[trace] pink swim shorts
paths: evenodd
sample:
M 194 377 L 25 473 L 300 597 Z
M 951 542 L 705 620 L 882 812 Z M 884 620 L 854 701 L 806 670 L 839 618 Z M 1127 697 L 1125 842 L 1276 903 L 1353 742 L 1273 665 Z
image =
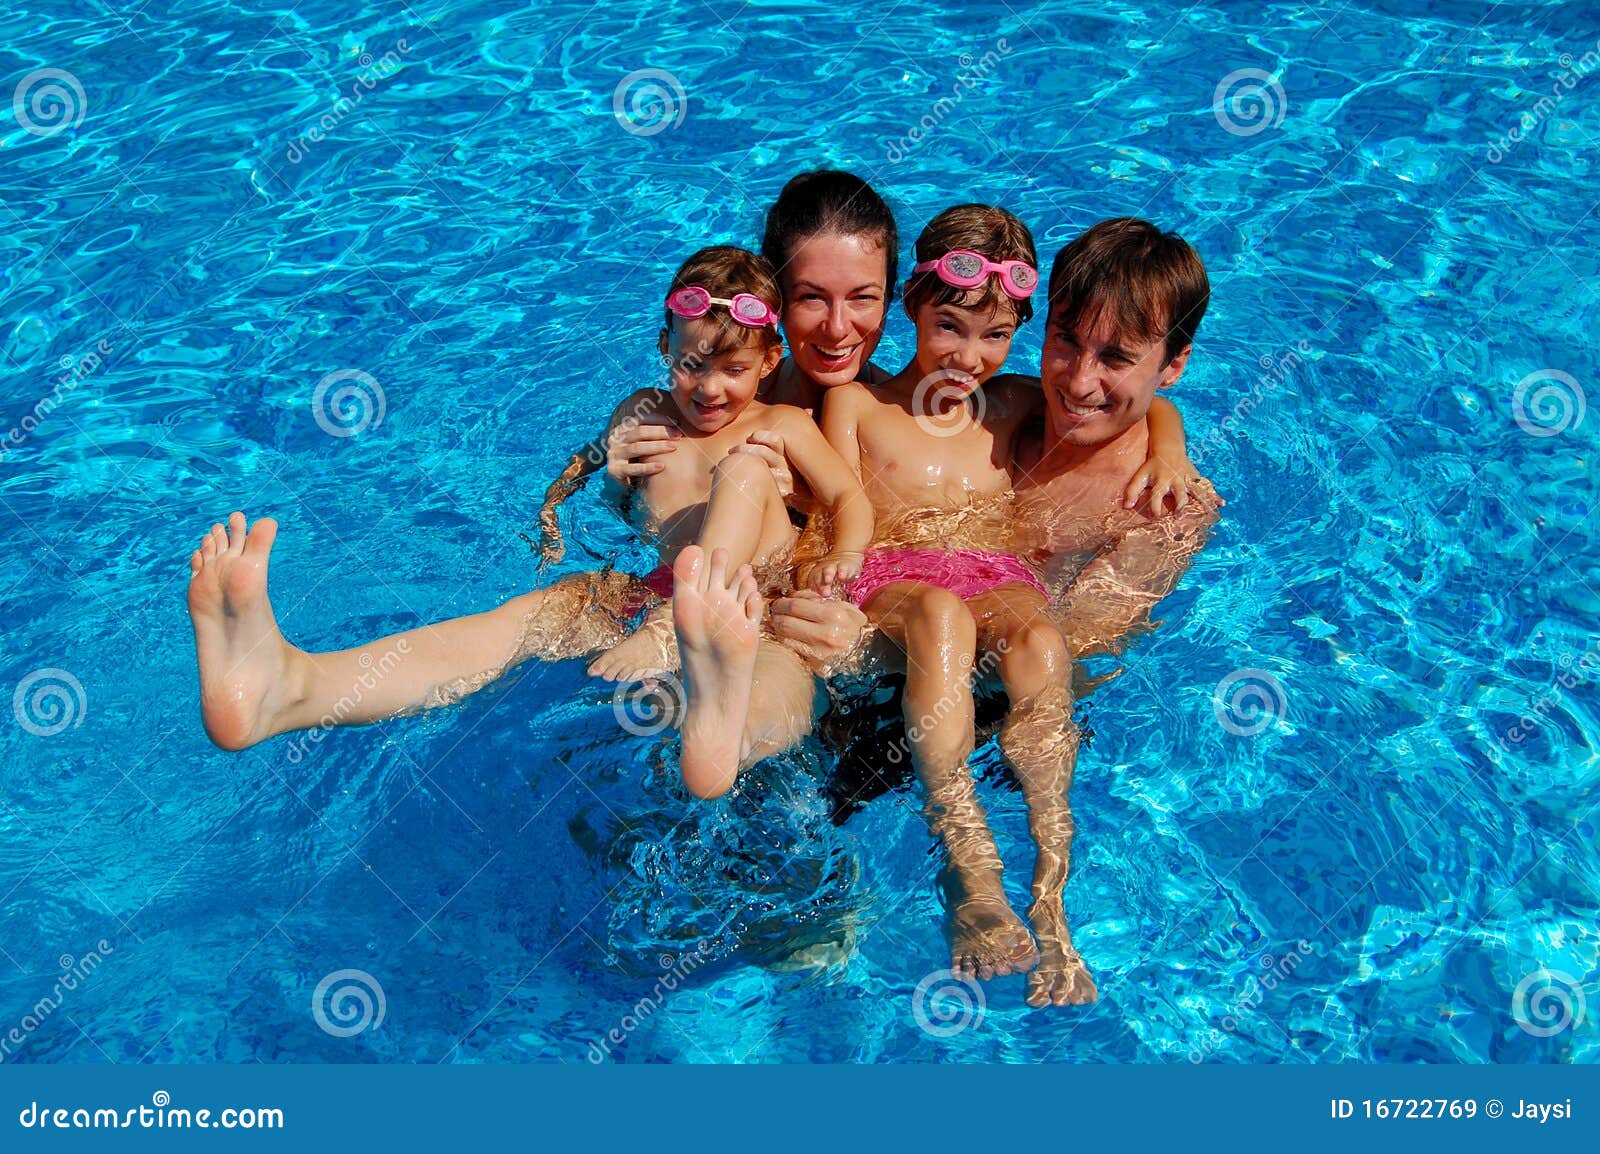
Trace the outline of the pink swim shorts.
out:
M 942 588 L 965 600 L 1008 584 L 1024 584 L 1047 596 L 1047 592 L 1037 577 L 1013 554 L 968 550 L 874 549 L 866 553 L 861 574 L 849 585 L 848 598 L 861 608 L 883 587 L 896 582 L 916 582 Z

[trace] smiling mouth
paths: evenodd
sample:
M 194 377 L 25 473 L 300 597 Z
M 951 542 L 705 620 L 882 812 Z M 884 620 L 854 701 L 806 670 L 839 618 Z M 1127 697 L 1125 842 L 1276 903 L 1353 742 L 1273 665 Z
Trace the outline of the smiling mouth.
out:
M 822 360 L 832 362 L 848 360 L 861 346 L 859 342 L 840 348 L 830 348 L 813 343 L 812 347 Z
M 711 404 L 692 399 L 691 404 L 697 414 L 703 416 L 714 416 L 726 411 L 729 407 L 727 402 Z
M 1075 404 L 1061 399 L 1060 404 L 1063 411 L 1068 415 L 1081 418 L 1085 418 L 1109 409 L 1109 403 L 1095 406 Z

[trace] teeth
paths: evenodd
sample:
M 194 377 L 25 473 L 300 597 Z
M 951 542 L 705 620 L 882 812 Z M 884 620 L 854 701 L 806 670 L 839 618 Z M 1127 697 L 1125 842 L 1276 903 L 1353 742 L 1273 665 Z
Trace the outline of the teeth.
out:
M 820 354 L 829 359 L 838 359 L 844 357 L 854 350 L 855 346 L 851 346 L 840 349 L 831 349 L 820 346 L 815 346 Z

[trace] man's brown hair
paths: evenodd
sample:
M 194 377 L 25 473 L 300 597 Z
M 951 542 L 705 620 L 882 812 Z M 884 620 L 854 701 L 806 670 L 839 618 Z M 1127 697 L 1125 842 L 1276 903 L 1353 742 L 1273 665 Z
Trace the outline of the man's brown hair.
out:
M 977 204 L 962 204 L 946 209 L 933 218 L 918 237 L 915 247 L 916 263 L 933 262 L 953 250 L 963 249 L 976 252 L 994 262 L 1020 260 L 1037 268 L 1037 256 L 1034 241 L 1026 225 L 1013 214 L 999 207 Z M 997 274 L 990 274 L 980 286 L 967 290 L 946 284 L 934 269 L 910 276 L 904 290 L 905 307 L 912 318 L 923 303 L 956 304 L 961 307 L 988 311 L 1009 310 L 1020 324 L 1032 318 L 1031 298 L 1013 299 L 1002 289 Z
M 1059 252 L 1053 263 L 1048 292 L 1050 324 L 1074 333 L 1085 320 L 1092 323 L 1104 315 L 1117 331 L 1145 341 L 1163 339 L 1168 363 L 1192 341 L 1209 302 L 1209 284 L 1205 268 L 1195 250 L 1175 232 L 1164 232 L 1147 220 L 1128 217 L 1105 220 L 1091 227 Z
M 759 255 L 733 245 L 718 245 L 700 249 L 685 260 L 673 277 L 667 296 L 685 287 L 699 286 L 715 297 L 730 299 L 740 293 L 749 293 L 764 301 L 775 314 L 781 313 L 782 301 L 779 283 L 770 263 Z M 695 350 L 702 356 L 713 356 L 749 346 L 753 338 L 763 352 L 782 342 L 774 325 L 757 328 L 742 325 L 733 320 L 727 306 L 713 305 L 707 317 L 721 321 L 713 346 Z M 675 315 L 668 308 L 665 312 L 663 341 L 670 329 Z

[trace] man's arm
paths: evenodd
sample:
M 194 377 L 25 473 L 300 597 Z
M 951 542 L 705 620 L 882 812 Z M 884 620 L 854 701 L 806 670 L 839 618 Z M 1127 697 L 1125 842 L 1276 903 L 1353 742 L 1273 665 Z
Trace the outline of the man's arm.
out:
M 1149 612 L 1173 591 L 1219 518 L 1218 499 L 1208 484 L 1200 483 L 1187 510 L 1139 524 L 1084 566 L 1064 595 L 1061 615 L 1063 631 L 1073 657 L 1120 651 L 1128 635 L 1150 628 Z

